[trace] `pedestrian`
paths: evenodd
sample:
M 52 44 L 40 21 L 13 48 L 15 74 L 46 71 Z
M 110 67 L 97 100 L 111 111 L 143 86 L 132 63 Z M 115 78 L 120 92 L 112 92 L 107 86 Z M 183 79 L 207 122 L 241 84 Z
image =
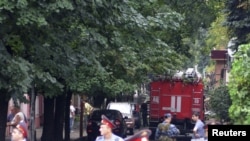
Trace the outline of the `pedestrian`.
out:
M 19 124 L 19 123 L 26 124 L 27 124 L 27 120 L 26 117 L 23 112 L 20 111 L 20 107 L 16 105 L 11 108 L 13 108 L 13 112 L 15 115 L 13 119 L 9 122 L 7 122 L 7 126 L 15 126 Z
M 99 131 L 100 131 L 101 136 L 98 136 L 95 141 L 123 141 L 125 140 L 120 137 L 114 134 L 113 135 L 112 129 L 114 129 L 116 127 L 113 122 L 109 120 L 106 116 L 102 115 L 101 119 L 102 117 L 102 119 Z
M 138 132 L 132 136 L 130 136 L 124 139 L 124 141 L 149 141 L 149 137 L 151 134 L 152 133 L 151 130 L 147 129 L 143 129 L 145 130 L 142 130 Z
M 28 136 L 28 132 L 27 127 L 26 127 L 22 124 L 17 124 L 19 125 L 15 126 L 15 128 L 13 128 L 12 136 L 11 137 L 11 141 L 27 141 Z
M 74 121 L 75 117 L 75 110 L 76 110 L 72 102 L 72 99 L 70 102 L 70 132 L 73 132 Z
M 143 126 L 146 127 L 148 126 L 148 120 L 147 119 L 148 113 L 147 102 L 146 104 L 145 102 L 141 104 L 141 111 L 143 122 Z
M 10 112 L 7 117 L 7 122 L 11 122 L 13 119 L 15 115 L 15 110 L 13 106 L 10 107 Z
M 180 130 L 173 124 L 171 123 L 172 119 L 172 115 L 170 113 L 166 113 L 164 116 L 165 120 L 161 123 L 158 124 L 155 134 L 155 140 L 160 141 L 173 141 L 175 140 L 175 136 L 179 135 L 180 134 Z
M 7 126 L 9 122 L 10 123 L 13 119 L 15 115 L 15 110 L 13 106 L 10 106 L 10 112 L 7 117 Z M 9 135 L 12 131 L 12 126 L 8 126 L 7 127 L 6 130 Z
M 92 105 L 88 103 L 87 100 L 84 100 L 83 102 L 84 106 L 83 117 L 83 125 L 84 127 L 82 128 L 86 129 L 87 127 L 88 118 L 93 111 L 95 109 L 91 106 Z
M 204 141 L 205 133 L 204 124 L 200 119 L 200 117 L 199 112 L 194 112 L 192 115 L 192 120 L 196 122 L 195 123 L 193 130 L 193 133 L 191 141 Z

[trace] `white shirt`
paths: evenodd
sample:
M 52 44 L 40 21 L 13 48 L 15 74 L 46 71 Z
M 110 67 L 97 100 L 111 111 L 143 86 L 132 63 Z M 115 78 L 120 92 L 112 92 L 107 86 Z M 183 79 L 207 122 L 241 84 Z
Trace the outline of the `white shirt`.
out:
M 76 110 L 74 106 L 72 105 L 70 105 L 70 118 L 74 117 L 75 113 L 75 109 Z
M 16 123 L 16 119 L 18 115 L 20 117 L 20 121 L 24 120 L 24 114 L 22 112 L 18 112 L 17 115 L 16 113 L 13 119 L 11 122 L 12 123 Z

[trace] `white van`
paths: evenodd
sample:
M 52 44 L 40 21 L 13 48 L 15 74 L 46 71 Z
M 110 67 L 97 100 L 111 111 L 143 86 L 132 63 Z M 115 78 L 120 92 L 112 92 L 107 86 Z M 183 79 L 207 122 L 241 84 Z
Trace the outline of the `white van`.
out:
M 134 110 L 134 105 L 128 102 L 111 102 L 107 105 L 107 109 L 112 109 L 120 111 L 123 115 L 123 116 L 125 119 L 128 131 L 129 131 L 129 134 L 134 134 L 135 122 L 135 120 L 133 116 L 133 112 L 135 109 Z

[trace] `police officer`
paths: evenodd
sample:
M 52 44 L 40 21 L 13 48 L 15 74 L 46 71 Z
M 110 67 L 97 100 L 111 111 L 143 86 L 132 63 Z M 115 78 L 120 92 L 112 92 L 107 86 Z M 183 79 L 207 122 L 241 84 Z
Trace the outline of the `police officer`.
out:
M 106 116 L 102 115 L 102 119 L 100 129 L 99 129 L 101 136 L 98 136 L 95 141 L 123 141 L 125 140 L 120 137 L 112 133 L 112 129 L 116 127 L 115 126 Z
M 180 132 L 178 128 L 173 124 L 171 124 L 172 116 L 170 113 L 168 113 L 164 115 L 165 119 L 162 123 L 159 123 L 155 133 L 155 140 L 162 141 L 173 141 L 175 140 L 175 136 L 180 134 Z
M 142 130 L 138 132 L 132 136 L 125 138 L 124 141 L 149 141 L 149 137 L 151 134 L 151 130 L 147 129 L 143 129 L 145 130 Z

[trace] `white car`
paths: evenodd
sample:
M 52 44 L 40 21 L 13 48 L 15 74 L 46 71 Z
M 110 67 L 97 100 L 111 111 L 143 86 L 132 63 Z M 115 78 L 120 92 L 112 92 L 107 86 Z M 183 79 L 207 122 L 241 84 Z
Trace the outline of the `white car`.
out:
M 132 104 L 128 102 L 112 102 L 107 105 L 107 109 L 112 109 L 120 111 L 125 119 L 127 126 L 127 130 L 129 133 L 127 134 L 134 134 L 135 124 L 135 119 L 133 114 L 134 108 L 133 104 Z

